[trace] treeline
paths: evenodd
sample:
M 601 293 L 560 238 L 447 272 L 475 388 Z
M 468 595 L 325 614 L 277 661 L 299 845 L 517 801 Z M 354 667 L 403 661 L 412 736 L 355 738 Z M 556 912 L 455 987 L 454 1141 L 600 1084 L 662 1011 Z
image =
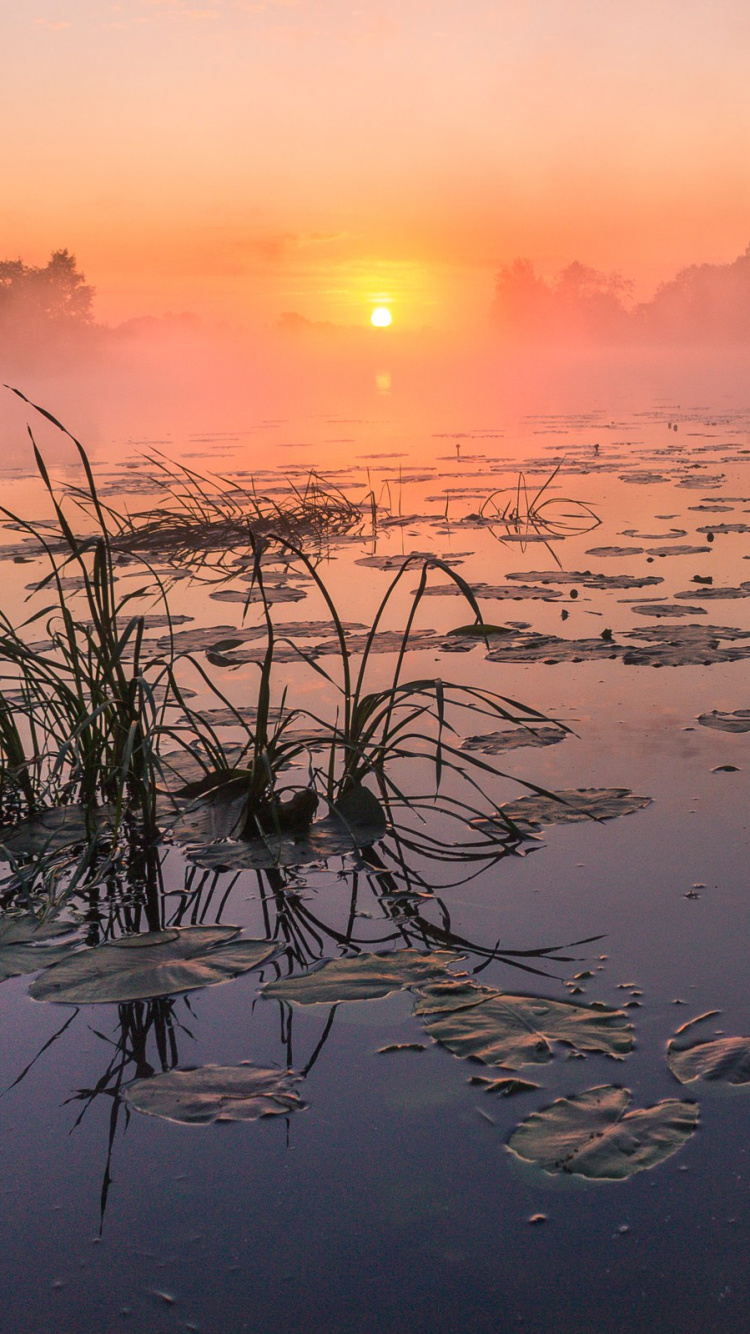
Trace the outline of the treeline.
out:
M 614 343 L 645 342 L 663 343 L 750 342 L 750 246 L 732 263 L 692 265 L 679 271 L 675 278 L 660 285 L 650 302 L 635 304 L 632 299 L 633 284 L 617 273 L 606 275 L 576 261 L 548 280 L 538 275 L 529 259 L 518 259 L 501 269 L 496 279 L 492 316 L 495 327 L 506 336 L 527 341 Z

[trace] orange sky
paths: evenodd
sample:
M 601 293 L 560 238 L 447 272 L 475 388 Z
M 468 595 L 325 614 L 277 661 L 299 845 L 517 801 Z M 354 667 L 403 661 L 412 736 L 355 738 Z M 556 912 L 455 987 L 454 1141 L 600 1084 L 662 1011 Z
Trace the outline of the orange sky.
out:
M 0 255 L 43 263 L 53 248 L 68 246 L 98 290 L 97 314 L 107 320 L 184 308 L 257 326 L 293 309 L 314 320 L 366 324 L 373 301 L 392 300 L 395 325 L 444 327 L 485 318 L 496 268 L 521 253 L 549 273 L 574 258 L 635 277 L 642 297 L 686 262 L 730 260 L 750 242 L 750 6 L 742 0 L 505 0 L 28 0 L 6 7 L 0 26 L 0 110 L 6 128 L 0 201 Z

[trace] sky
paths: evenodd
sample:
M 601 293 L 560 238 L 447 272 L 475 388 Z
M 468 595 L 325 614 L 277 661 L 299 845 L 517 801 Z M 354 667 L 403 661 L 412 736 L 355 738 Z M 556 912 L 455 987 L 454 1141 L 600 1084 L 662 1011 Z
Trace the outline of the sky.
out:
M 0 113 L 5 128 L 0 198 L 0 255 L 42 264 L 55 248 L 69 247 L 97 291 L 96 315 L 107 322 L 190 309 L 203 317 L 260 329 L 291 310 L 312 321 L 366 326 L 373 304 L 390 304 L 395 328 L 466 328 L 487 318 L 495 271 L 521 254 L 548 275 L 574 259 L 633 278 L 642 299 L 684 264 L 731 261 L 750 242 L 750 5 L 740 0 L 272 0 L 2 0 L 0 12 Z

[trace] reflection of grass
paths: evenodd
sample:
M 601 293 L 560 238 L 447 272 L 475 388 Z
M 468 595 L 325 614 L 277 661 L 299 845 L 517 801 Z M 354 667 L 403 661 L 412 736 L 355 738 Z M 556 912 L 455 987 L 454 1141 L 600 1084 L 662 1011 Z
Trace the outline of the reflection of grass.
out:
M 540 539 L 557 540 L 568 536 L 583 534 L 598 526 L 601 520 L 588 505 L 581 501 L 566 497 L 556 497 L 545 495 L 563 465 L 561 461 L 534 495 L 530 494 L 524 473 L 520 470 L 515 487 L 496 490 L 486 498 L 480 508 L 480 516 L 487 520 L 494 535 L 500 540 L 518 540 L 523 547 L 524 541 Z

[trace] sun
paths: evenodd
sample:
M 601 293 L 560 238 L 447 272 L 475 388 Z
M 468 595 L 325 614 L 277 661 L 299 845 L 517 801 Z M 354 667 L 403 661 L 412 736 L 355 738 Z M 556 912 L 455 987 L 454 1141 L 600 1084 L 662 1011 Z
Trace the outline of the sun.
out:
M 378 328 L 384 328 L 390 326 L 392 322 L 392 315 L 390 310 L 385 306 L 378 306 L 371 312 L 371 321 L 372 325 Z

